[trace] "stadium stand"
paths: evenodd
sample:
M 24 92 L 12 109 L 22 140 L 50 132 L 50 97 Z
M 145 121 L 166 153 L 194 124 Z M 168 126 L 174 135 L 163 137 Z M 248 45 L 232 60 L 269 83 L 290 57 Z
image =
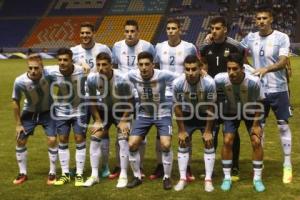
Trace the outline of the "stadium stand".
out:
M 150 1 L 144 0 L 44 0 L 28 0 L 24 1 L 16 0 L 0 0 L 0 22 L 2 26 L 0 34 L 1 38 L 0 44 L 3 49 L 16 48 L 56 48 L 63 46 L 70 46 L 79 42 L 78 34 L 79 30 L 79 24 L 84 21 L 90 21 L 95 24 L 97 31 L 96 36 L 96 40 L 111 46 L 117 41 L 123 38 L 123 25 L 126 19 L 130 18 L 135 19 L 140 23 L 141 38 L 148 40 L 155 44 L 167 39 L 165 31 L 167 17 L 175 17 L 180 18 L 183 26 L 183 39 L 191 42 L 199 47 L 209 30 L 209 21 L 212 15 L 222 15 L 228 18 L 231 24 L 229 36 L 239 40 L 249 32 L 255 30 L 255 26 L 253 22 L 253 12 L 258 5 L 266 2 L 273 7 L 276 13 L 273 27 L 276 29 L 286 33 L 290 36 L 291 42 L 295 42 L 297 28 L 300 24 L 297 13 L 297 9 L 299 5 L 298 1 L 292 0 L 286 0 L 282 1 L 278 0 L 238 0 L 234 1 L 222 0 L 154 0 Z
M 7 17 L 5 18 L 12 17 L 27 17 L 25 18 L 32 17 L 38 17 L 42 16 L 47 9 L 48 7 L 51 2 L 51 0 L 28 0 L 24 1 L 16 0 L 5 0 L 2 4 L 0 8 L 0 17 Z
M 101 14 L 104 8 L 106 1 L 107 0 L 56 0 L 56 1 L 53 5 L 49 13 L 49 16 L 61 16 L 80 15 L 93 15 L 93 16 Z
M 90 22 L 95 24 L 99 17 L 95 16 L 73 16 L 71 17 L 47 17 L 40 21 L 36 28 L 32 32 L 31 36 L 27 39 L 23 46 L 29 48 L 52 48 L 69 47 L 79 43 L 79 39 L 80 25 L 83 22 Z
M 164 13 L 168 5 L 168 0 L 154 0 L 150 1 L 144 0 L 112 0 L 112 5 L 110 9 L 110 13 L 113 14 L 126 14 L 141 13 L 147 14 L 147 13 L 151 14 L 160 13 Z
M 97 31 L 95 36 L 96 40 L 109 46 L 112 47 L 115 42 L 124 39 L 124 27 L 125 21 L 129 19 L 133 19 L 137 21 L 139 25 L 140 33 L 140 38 L 148 41 L 152 41 L 153 37 L 156 32 L 159 23 L 162 17 L 162 15 L 122 15 L 118 16 L 110 16 L 104 17 L 103 21 L 102 21 L 101 25 Z
M 23 40 L 25 35 L 27 34 L 29 30 L 33 27 L 37 20 L 35 19 L 0 19 L 1 28 L 0 35 L 0 45 L 2 47 L 19 47 Z

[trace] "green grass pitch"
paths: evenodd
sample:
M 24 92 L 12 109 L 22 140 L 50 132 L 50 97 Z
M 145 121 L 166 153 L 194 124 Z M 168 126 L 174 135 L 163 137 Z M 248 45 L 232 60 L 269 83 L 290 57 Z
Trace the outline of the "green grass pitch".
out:
M 188 185 L 185 190 L 179 192 L 163 190 L 161 180 L 150 181 L 147 178 L 142 185 L 135 189 L 124 189 L 120 190 L 116 188 L 116 180 L 101 179 L 100 183 L 90 188 L 76 188 L 73 181 L 69 184 L 61 187 L 47 186 L 46 181 L 49 166 L 46 142 L 46 138 L 40 126 L 36 131 L 34 136 L 30 137 L 28 144 L 28 172 L 29 180 L 24 184 L 16 186 L 11 183 L 18 173 L 17 163 L 15 157 L 15 124 L 12 111 L 11 101 L 11 97 L 13 82 L 16 76 L 22 73 L 26 70 L 26 60 L 0 60 L 0 125 L 0 199 L 5 200 L 12 200 L 23 199 L 21 200 L 58 199 L 62 200 L 89 199 L 120 199 L 124 200 L 131 199 L 194 199 L 269 199 L 283 199 L 287 200 L 300 199 L 300 115 L 300 89 L 300 68 L 300 57 L 292 57 L 293 76 L 291 81 L 292 99 L 292 103 L 294 107 L 294 115 L 290 120 L 290 124 L 293 136 L 292 163 L 293 161 L 293 183 L 288 185 L 282 184 L 282 163 L 283 157 L 276 123 L 272 114 L 269 118 L 265 129 L 266 135 L 263 179 L 267 190 L 263 193 L 256 193 L 252 186 L 252 174 L 251 149 L 249 137 L 245 131 L 244 124 L 240 130 L 241 138 L 241 154 L 240 156 L 241 180 L 233 183 L 232 191 L 226 192 L 221 192 L 220 187 L 221 181 L 223 176 L 221 168 L 220 155 L 220 148 L 222 141 L 222 134 L 219 134 L 219 145 L 215 167 L 216 176 L 213 181 L 215 187 L 215 191 L 211 193 L 204 192 L 203 179 L 199 176 L 204 169 L 203 158 L 203 145 L 198 132 L 193 135 L 193 151 L 192 170 L 196 177 L 196 181 Z M 154 144 L 156 132 L 153 128 L 148 136 L 148 141 L 145 159 L 145 172 L 148 176 L 155 166 L 155 157 Z M 173 145 L 174 159 L 172 179 L 174 186 L 179 179 L 177 160 L 177 132 L 175 124 L 174 129 Z M 115 130 L 111 129 L 111 135 L 110 147 L 110 167 L 114 167 L 115 157 L 114 143 L 115 141 Z M 89 155 L 87 154 L 84 177 L 90 176 Z M 71 166 L 74 166 L 74 150 L 73 135 L 71 135 Z M 52 64 L 56 61 L 45 61 L 45 64 Z M 57 174 L 61 173 L 58 162 Z M 129 173 L 131 177 L 131 169 Z

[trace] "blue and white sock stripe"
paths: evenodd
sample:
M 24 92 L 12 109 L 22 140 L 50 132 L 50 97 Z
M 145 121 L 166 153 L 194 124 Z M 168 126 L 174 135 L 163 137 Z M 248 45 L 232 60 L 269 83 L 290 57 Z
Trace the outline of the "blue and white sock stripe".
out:
M 79 144 L 76 144 L 76 150 L 81 150 L 86 148 L 86 144 L 87 143 L 83 142 Z
M 59 143 L 58 147 L 61 151 L 62 150 L 68 149 L 68 144 L 66 143 Z
M 26 151 L 27 151 L 27 147 L 16 147 L 16 152 L 18 153 L 22 153 Z

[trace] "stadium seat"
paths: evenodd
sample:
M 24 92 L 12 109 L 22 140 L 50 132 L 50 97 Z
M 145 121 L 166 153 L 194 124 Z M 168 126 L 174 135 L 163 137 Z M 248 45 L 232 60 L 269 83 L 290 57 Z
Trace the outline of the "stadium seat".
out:
M 33 34 L 26 41 L 22 47 L 45 48 L 52 48 L 69 47 L 79 43 L 80 24 L 87 21 L 95 24 L 99 17 L 77 17 L 79 16 L 74 17 L 70 16 L 71 17 L 49 17 L 42 19 L 32 32 Z
M 100 25 L 100 26 L 95 35 L 96 41 L 106 44 L 112 47 L 115 42 L 124 39 L 124 25 L 125 21 L 129 19 L 133 19 L 137 21 L 139 24 L 140 33 L 140 37 L 148 41 L 152 41 L 152 40 L 162 16 L 160 15 L 140 15 L 136 16 L 132 15 L 126 15 L 128 16 L 121 15 L 123 16 L 109 16 L 105 17 Z

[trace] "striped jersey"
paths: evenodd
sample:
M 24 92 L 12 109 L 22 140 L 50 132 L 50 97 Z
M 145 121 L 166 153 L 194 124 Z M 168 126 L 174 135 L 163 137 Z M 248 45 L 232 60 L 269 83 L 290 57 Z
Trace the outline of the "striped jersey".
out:
M 107 109 L 111 110 L 114 104 L 120 102 L 125 102 L 133 97 L 132 96 L 131 86 L 129 82 L 122 73 L 118 70 L 113 69 L 113 75 L 111 79 L 109 80 L 104 76 L 98 73 L 94 72 L 89 74 L 87 79 L 87 83 L 90 93 L 89 92 L 90 98 L 94 98 L 98 100 L 100 99 L 100 103 L 106 104 L 107 108 Z
M 75 46 L 70 48 L 73 53 L 73 62 L 79 65 L 80 65 L 83 63 L 87 63 L 90 67 L 91 69 L 95 67 L 96 65 L 96 57 L 99 53 L 103 52 L 108 53 L 111 57 L 112 55 L 111 51 L 108 46 L 100 43 L 95 43 L 95 44 L 92 48 L 88 49 L 83 48 L 81 44 Z
M 239 110 L 237 109 L 242 108 L 243 108 L 244 105 L 248 103 L 254 103 L 259 101 L 263 99 L 264 97 L 262 90 L 260 81 L 258 77 L 250 74 L 246 73 L 244 79 L 241 84 L 232 84 L 229 78 L 229 77 L 228 73 L 220 73 L 215 76 L 214 80 L 215 80 L 217 90 L 222 90 L 225 95 L 224 108 L 224 110 L 220 110 L 219 112 L 223 112 L 223 114 L 237 114 Z M 249 106 L 252 107 L 254 106 Z
M 279 61 L 279 56 L 284 56 L 288 57 L 290 44 L 289 37 L 284 33 L 274 30 L 270 35 L 266 36 L 260 36 L 258 32 L 250 33 L 241 41 L 241 45 L 245 48 L 250 50 L 253 60 L 253 64 L 255 68 L 261 68 L 266 67 L 275 63 Z M 266 74 L 262 79 L 263 88 L 266 93 L 270 93 L 286 91 L 288 90 L 285 68 L 275 72 L 270 72 Z
M 155 59 L 155 50 L 152 44 L 144 40 L 140 39 L 136 45 L 132 46 L 128 46 L 125 42 L 125 40 L 122 40 L 115 43 L 113 47 L 112 52 L 113 63 L 118 65 L 118 69 L 123 72 L 128 73 L 130 70 L 138 68 L 137 63 L 137 58 L 138 54 L 144 51 L 151 53 Z
M 186 75 L 184 74 L 174 80 L 173 89 L 173 98 L 175 103 L 179 103 L 180 105 L 182 102 L 182 111 L 191 113 L 192 112 L 197 110 L 198 113 L 206 113 L 207 108 L 207 104 L 204 103 L 207 102 L 212 103 L 216 101 L 216 88 L 215 83 L 213 78 L 212 78 L 208 75 L 200 78 L 200 80 L 195 84 L 190 84 L 186 79 Z M 203 106 L 200 105 L 203 103 Z
M 42 112 L 49 111 L 52 103 L 53 103 L 53 100 L 50 94 L 50 82 L 47 78 L 48 71 L 45 69 L 43 72 L 43 76 L 38 80 L 34 81 L 29 78 L 27 74 L 28 73 L 25 73 L 17 77 L 15 80 L 13 88 L 12 99 L 17 100 L 15 101 L 20 101 L 23 94 L 25 97 L 24 101 L 23 110 L 25 110 L 31 112 L 35 112 L 37 113 Z
M 174 73 L 178 76 L 180 76 L 183 72 L 184 74 L 184 59 L 189 55 L 197 55 L 197 51 L 195 46 L 191 43 L 181 40 L 181 41 L 178 45 L 173 47 L 168 44 L 168 41 L 165 41 L 156 45 L 156 62 L 160 64 L 160 69 L 170 71 Z M 168 86 L 166 90 L 166 96 L 172 96 L 172 87 Z
M 128 73 L 128 78 L 130 82 L 136 90 L 138 95 L 138 102 L 139 106 L 137 115 L 143 117 L 151 117 L 158 118 L 167 116 L 171 116 L 170 103 L 166 100 L 165 93 L 166 86 L 171 83 L 177 77 L 172 73 L 165 70 L 160 70 L 154 69 L 154 74 L 150 80 L 144 80 L 141 76 L 139 70 L 134 70 Z
M 85 110 L 84 101 L 85 92 L 84 88 L 86 77 L 85 79 L 84 72 L 82 67 L 78 65 L 74 65 L 73 73 L 69 76 L 65 76 L 60 72 L 58 64 L 57 65 L 50 67 L 46 69 L 50 70 L 49 74 L 49 78 L 51 79 L 51 93 L 55 101 L 55 112 L 58 117 L 77 117 L 85 114 Z

